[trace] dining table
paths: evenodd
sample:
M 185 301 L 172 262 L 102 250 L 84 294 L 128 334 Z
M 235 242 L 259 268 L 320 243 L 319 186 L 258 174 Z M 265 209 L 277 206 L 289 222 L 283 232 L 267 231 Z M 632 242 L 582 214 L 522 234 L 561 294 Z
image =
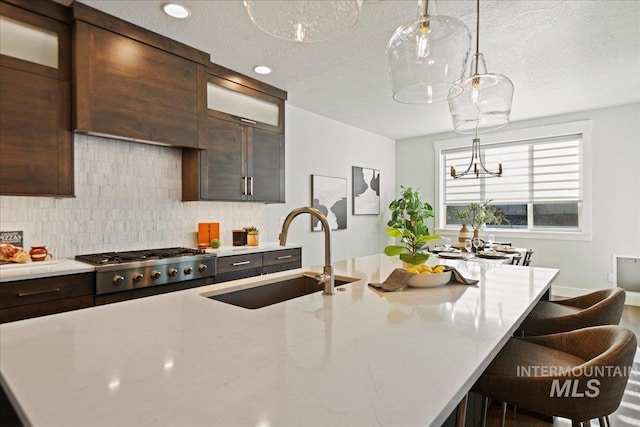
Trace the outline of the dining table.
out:
M 439 259 L 460 260 L 475 262 L 507 264 L 516 264 L 524 256 L 528 249 L 516 247 L 496 245 L 488 245 L 476 252 L 468 252 L 463 248 L 451 246 L 449 247 L 437 246 L 429 250 L 430 254 L 435 256 Z

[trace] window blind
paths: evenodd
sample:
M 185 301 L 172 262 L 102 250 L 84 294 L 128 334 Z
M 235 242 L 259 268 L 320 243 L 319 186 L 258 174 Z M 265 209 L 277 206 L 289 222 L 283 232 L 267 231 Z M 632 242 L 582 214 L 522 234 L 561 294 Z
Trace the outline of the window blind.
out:
M 460 205 L 492 199 L 494 204 L 507 203 L 513 204 L 526 203 L 581 202 L 581 133 L 559 137 L 544 138 L 504 143 L 481 145 L 481 155 L 486 168 L 491 171 L 497 171 L 499 162 L 503 167 L 502 177 L 481 178 L 457 179 L 452 178 L 449 173 L 451 165 L 458 171 L 463 171 L 468 167 L 471 157 L 471 140 L 466 148 L 446 149 L 442 151 L 444 166 L 444 192 L 446 205 Z

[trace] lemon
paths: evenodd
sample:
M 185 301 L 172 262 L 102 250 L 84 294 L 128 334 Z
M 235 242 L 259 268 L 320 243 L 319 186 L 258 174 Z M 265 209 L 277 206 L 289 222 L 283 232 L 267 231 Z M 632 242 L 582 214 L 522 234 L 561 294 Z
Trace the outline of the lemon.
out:
M 445 271 L 445 267 L 443 266 L 437 266 L 433 271 L 436 273 L 441 273 Z
M 428 270 L 424 270 L 419 274 L 426 275 L 433 274 L 433 273 L 430 269 Z
M 410 268 L 405 270 L 410 273 L 418 274 L 421 272 L 419 271 L 415 268 Z

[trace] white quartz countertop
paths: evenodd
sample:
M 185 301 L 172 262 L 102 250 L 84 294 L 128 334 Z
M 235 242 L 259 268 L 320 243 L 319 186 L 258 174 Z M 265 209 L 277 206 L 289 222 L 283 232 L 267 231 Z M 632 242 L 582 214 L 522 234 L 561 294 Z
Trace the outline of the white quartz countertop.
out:
M 366 285 L 384 280 L 400 262 L 380 254 L 334 263 L 336 275 L 361 279 L 328 296 L 317 293 L 251 311 L 205 297 L 230 290 L 263 285 L 272 279 L 289 277 L 310 269 L 300 269 L 0 325 L 0 381 L 25 421 L 34 426 L 350 426 L 440 426 L 557 275 L 557 269 L 451 261 L 466 277 L 480 279 L 479 286 L 450 285 L 428 289 L 411 288 L 400 292 L 382 293 Z
M 21 264 L 8 264 L 0 265 L 0 283 L 19 280 L 23 280 L 47 277 L 51 277 L 95 271 L 95 267 L 89 264 L 69 259 L 56 259 L 58 260 L 36 262 L 32 262 Z

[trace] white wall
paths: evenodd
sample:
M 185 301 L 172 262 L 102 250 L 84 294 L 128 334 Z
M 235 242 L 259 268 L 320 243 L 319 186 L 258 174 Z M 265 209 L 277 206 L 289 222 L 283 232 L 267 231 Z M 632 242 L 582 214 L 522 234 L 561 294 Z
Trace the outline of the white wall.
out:
M 286 124 L 286 168 L 287 184 L 285 205 L 269 205 L 270 230 L 280 230 L 280 221 L 295 207 L 311 205 L 311 174 L 347 178 L 348 212 L 347 229 L 332 231 L 332 259 L 339 260 L 381 252 L 386 244 L 385 225 L 389 218 L 387 207 L 394 197 L 395 161 L 395 144 L 392 140 L 288 105 Z M 380 215 L 352 215 L 352 165 L 381 170 L 381 190 Z M 295 219 L 289 230 L 288 241 L 304 244 L 303 266 L 324 264 L 323 233 L 311 231 L 311 218 L 304 214 Z M 271 237 L 277 240 L 277 232 Z
M 291 208 L 310 204 L 310 173 L 348 178 L 349 209 L 351 209 L 351 165 L 381 169 L 383 185 L 381 211 L 385 213 L 393 190 L 394 168 L 394 141 L 288 106 L 286 113 L 286 177 L 287 205 L 269 205 L 254 203 L 208 202 L 181 202 L 181 150 L 83 135 L 75 135 L 75 198 L 19 197 L 0 196 L 0 230 L 7 231 L 23 230 L 25 247 L 44 243 L 57 258 L 73 257 L 78 254 L 176 246 L 195 246 L 198 222 L 220 222 L 222 243 L 231 245 L 231 229 L 253 224 L 263 230 L 261 241 L 276 241 L 280 230 L 279 218 L 285 216 Z M 333 259 L 337 260 L 381 251 L 382 216 L 348 216 L 348 230 L 333 232 Z M 306 265 L 323 264 L 322 233 L 310 233 L 310 218 L 299 217 L 295 220 L 289 234 L 289 241 L 304 244 L 303 261 Z
M 640 256 L 640 104 L 628 105 L 511 123 L 505 130 L 511 130 L 590 119 L 593 124 L 591 161 L 593 237 L 591 241 L 572 241 L 529 239 L 508 239 L 518 246 L 535 248 L 532 265 L 560 268 L 560 274 L 553 287 L 553 292 L 558 295 L 575 295 L 590 290 L 613 286 L 608 281 L 608 275 L 612 270 L 612 254 Z M 434 155 L 433 142 L 437 140 L 458 137 L 456 133 L 451 132 L 397 141 L 396 152 L 396 183 L 421 187 L 425 200 L 435 201 L 434 174 Z M 501 232 L 495 232 L 496 237 L 500 237 Z

